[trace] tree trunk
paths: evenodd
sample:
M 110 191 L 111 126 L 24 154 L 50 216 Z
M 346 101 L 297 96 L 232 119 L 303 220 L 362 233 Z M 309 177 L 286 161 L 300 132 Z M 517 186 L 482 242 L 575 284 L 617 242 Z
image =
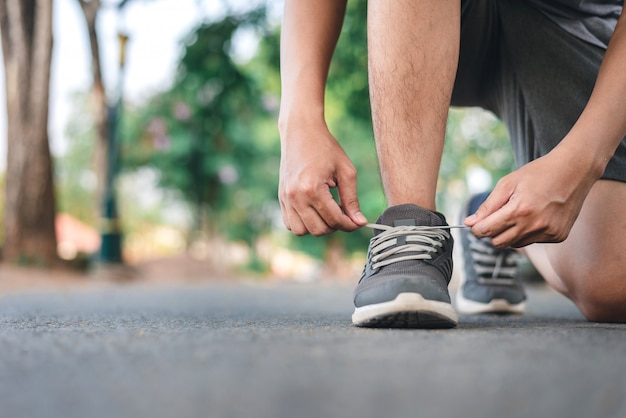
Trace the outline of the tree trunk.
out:
M 102 66 L 100 56 L 100 49 L 99 40 L 96 28 L 98 13 L 101 6 L 101 0 L 78 0 L 84 15 L 90 42 L 92 78 L 91 98 L 91 102 L 93 113 L 96 133 L 95 166 L 95 171 L 98 179 L 97 188 L 98 204 L 102 203 L 104 198 L 105 183 L 108 175 L 108 169 L 107 158 L 109 135 L 109 116 L 108 105 L 102 73 Z
M 8 124 L 8 134 L 5 213 L 4 218 L 5 237 L 3 257 L 7 262 L 43 265 L 52 265 L 56 263 L 55 205 L 52 174 L 53 170 L 48 140 L 48 115 L 50 72 L 52 49 L 52 0 L 0 0 L 0 27 L 5 68 Z

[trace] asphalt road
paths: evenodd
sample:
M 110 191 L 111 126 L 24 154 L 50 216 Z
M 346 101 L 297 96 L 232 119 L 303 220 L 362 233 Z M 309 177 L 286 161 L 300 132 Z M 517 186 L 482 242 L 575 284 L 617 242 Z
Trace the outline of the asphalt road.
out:
M 626 417 L 626 326 L 587 323 L 569 301 L 544 288 L 531 288 L 528 314 L 521 316 L 462 316 L 456 330 L 375 330 L 354 328 L 350 323 L 352 286 L 337 284 L 288 284 L 236 283 L 155 287 L 132 286 L 89 290 L 37 292 L 0 297 L 0 418 L 181 417 L 485 417 Z

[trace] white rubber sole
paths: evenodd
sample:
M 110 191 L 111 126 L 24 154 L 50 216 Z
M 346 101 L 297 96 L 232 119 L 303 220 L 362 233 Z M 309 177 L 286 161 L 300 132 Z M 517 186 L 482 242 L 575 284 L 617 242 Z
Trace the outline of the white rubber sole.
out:
M 457 292 L 455 304 L 457 311 L 463 314 L 475 314 L 500 313 L 523 314 L 525 311 L 526 305 L 524 301 L 518 304 L 512 304 L 504 299 L 494 299 L 487 303 L 482 303 L 470 300 L 465 298 L 462 293 L 462 283 Z
M 445 302 L 435 301 L 424 299 L 419 293 L 400 293 L 394 300 L 356 308 L 352 316 L 353 325 L 368 327 L 409 328 L 452 328 L 458 323 L 458 316 L 452 305 Z

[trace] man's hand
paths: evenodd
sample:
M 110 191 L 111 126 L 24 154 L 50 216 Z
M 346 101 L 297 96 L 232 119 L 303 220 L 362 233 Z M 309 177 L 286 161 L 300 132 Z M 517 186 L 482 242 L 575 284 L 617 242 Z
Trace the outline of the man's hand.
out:
M 357 196 L 356 170 L 344 151 L 327 129 L 312 129 L 302 128 L 291 134 L 288 140 L 283 141 L 280 169 L 279 197 L 285 226 L 296 235 L 310 234 L 319 236 L 339 230 L 346 231 L 353 231 L 365 225 L 367 221 L 361 212 Z M 330 188 L 337 188 L 340 202 L 336 202 L 330 192 Z
M 593 184 L 603 173 L 609 160 L 626 134 L 626 108 L 623 101 L 626 96 L 626 80 L 623 69 L 626 65 L 626 13 L 622 13 L 604 56 L 593 92 L 585 108 L 576 123 L 557 147 L 547 155 L 528 164 L 501 180 L 492 193 L 476 213 L 465 220 L 465 224 L 472 227 L 472 232 L 479 237 L 491 236 L 495 245 L 500 247 L 509 246 L 519 247 L 538 242 L 561 242 L 567 237 Z
M 500 180 L 491 194 L 474 214 L 465 219 L 465 224 L 471 227 L 474 234 L 479 237 L 491 237 L 496 247 L 520 247 L 539 242 L 560 242 L 566 239 L 580 211 L 585 199 L 597 177 L 583 168 L 586 164 L 579 164 L 572 156 L 555 150 L 543 157 L 529 163 Z

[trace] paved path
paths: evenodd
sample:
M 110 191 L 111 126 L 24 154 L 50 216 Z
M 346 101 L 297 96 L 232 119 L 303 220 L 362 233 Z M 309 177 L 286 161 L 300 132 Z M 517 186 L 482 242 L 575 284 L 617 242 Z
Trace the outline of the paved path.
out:
M 626 326 L 588 323 L 565 298 L 542 288 L 532 288 L 528 315 L 463 317 L 457 329 L 436 331 L 416 330 L 371 330 L 351 327 L 351 287 L 337 284 L 238 284 L 156 287 L 129 286 L 120 288 L 20 294 L 0 297 L 0 418 L 183 417 L 270 417 L 274 418 L 367 417 L 626 417 Z

